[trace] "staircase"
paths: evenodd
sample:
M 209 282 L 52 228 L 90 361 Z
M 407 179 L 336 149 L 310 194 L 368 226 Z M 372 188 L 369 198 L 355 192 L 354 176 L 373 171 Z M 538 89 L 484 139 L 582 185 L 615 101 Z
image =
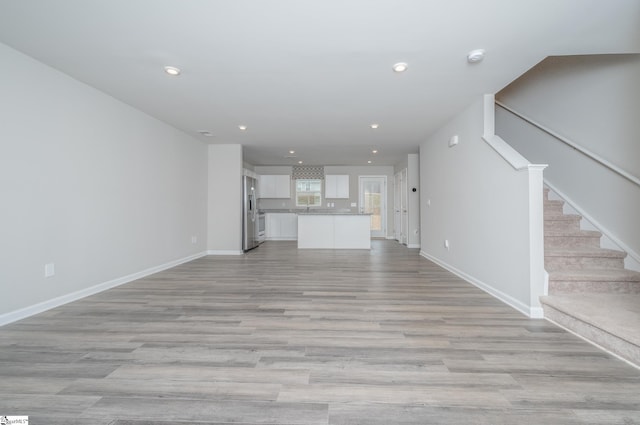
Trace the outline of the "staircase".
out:
M 564 200 L 549 200 L 549 189 L 545 188 L 544 197 L 545 268 L 549 274 L 549 285 L 548 296 L 541 297 L 545 318 L 577 334 L 628 361 L 640 367 L 640 273 L 625 269 L 624 264 L 625 252 L 600 248 L 600 232 L 580 229 L 581 216 L 563 213 Z

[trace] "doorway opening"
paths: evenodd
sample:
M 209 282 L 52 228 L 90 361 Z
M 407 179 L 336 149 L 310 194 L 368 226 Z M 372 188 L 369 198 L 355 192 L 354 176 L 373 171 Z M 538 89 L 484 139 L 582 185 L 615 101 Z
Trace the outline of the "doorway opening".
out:
M 359 176 L 359 195 L 360 213 L 371 214 L 371 237 L 386 238 L 386 209 L 387 201 L 386 196 L 387 176 Z

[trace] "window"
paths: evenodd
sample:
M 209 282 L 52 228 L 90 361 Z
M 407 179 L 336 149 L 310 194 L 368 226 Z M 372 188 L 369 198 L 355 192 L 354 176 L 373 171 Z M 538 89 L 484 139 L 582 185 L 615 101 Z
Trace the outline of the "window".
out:
M 296 206 L 310 207 L 313 206 L 321 206 L 321 194 L 322 180 L 318 179 L 296 179 Z

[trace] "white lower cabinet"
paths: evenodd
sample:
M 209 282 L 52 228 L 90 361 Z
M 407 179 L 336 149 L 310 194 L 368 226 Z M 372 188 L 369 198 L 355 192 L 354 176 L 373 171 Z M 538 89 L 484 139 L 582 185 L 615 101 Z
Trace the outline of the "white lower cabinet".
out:
M 327 249 L 371 249 L 371 215 L 350 214 L 346 215 L 332 214 L 325 215 L 307 214 L 298 215 L 298 248 Z
M 297 218 L 297 214 L 293 213 L 265 213 L 265 236 L 266 240 L 297 240 L 297 227 L 298 223 Z

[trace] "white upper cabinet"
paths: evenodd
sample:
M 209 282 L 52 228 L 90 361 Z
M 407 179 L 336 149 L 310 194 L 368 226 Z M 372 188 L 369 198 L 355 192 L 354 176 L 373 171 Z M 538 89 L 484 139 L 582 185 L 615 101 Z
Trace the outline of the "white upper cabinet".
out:
M 349 199 L 349 175 L 325 175 L 325 199 Z
M 288 199 L 292 196 L 290 194 L 291 184 L 289 175 L 259 175 L 259 181 L 258 192 L 259 198 L 284 198 Z

